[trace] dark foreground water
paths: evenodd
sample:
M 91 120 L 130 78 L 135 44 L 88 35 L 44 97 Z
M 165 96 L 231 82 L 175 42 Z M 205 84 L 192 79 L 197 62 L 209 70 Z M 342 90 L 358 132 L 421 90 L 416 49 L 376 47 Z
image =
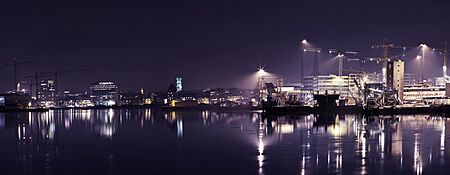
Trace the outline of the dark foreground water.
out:
M 59 175 L 82 174 L 259 174 L 450 174 L 450 120 L 440 117 L 424 115 L 364 117 L 352 115 L 340 116 L 327 115 L 317 116 L 281 116 L 273 120 L 263 119 L 259 113 L 218 113 L 206 111 L 160 112 L 149 110 L 64 110 L 42 113 L 0 113 L 0 174 L 52 174 Z

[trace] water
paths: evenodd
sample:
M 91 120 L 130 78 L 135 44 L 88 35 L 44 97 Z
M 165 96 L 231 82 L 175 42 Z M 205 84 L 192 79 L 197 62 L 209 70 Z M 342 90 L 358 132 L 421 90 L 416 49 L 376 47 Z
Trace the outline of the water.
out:
M 450 169 L 449 149 L 450 145 L 450 120 L 440 117 L 425 115 L 416 115 L 365 117 L 351 115 L 339 116 L 335 115 L 281 116 L 275 119 L 262 119 L 261 114 L 248 112 L 220 113 L 205 111 L 161 112 L 148 110 L 65 110 L 40 113 L 0 113 L 0 174 L 172 174 L 446 174 Z

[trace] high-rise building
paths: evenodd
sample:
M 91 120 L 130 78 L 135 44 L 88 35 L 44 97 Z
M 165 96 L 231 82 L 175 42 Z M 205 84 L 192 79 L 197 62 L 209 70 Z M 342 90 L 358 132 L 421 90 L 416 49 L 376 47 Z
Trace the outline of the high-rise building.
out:
M 176 91 L 178 92 L 182 91 L 182 78 L 178 77 L 177 79 L 176 77 Z
M 387 81 L 386 83 L 388 90 L 395 90 L 397 91 L 398 99 L 403 100 L 404 77 L 404 62 L 401 60 L 396 60 L 394 61 L 389 61 L 387 65 Z
M 90 90 L 91 88 L 91 96 L 95 105 L 100 106 L 112 106 L 117 104 L 119 99 L 119 96 L 118 87 L 114 82 L 110 81 L 100 81 L 91 85 Z
M 38 98 L 41 102 L 46 104 L 49 105 L 53 104 L 56 100 L 56 96 L 57 94 L 56 90 L 55 81 L 51 79 L 47 79 L 49 80 L 41 80 L 39 86 L 38 94 Z

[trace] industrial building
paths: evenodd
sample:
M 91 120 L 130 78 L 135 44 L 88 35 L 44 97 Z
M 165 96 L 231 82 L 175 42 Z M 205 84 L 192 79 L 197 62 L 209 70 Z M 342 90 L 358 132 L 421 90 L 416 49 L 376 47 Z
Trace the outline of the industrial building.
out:
M 416 81 L 415 74 L 408 73 L 404 73 L 404 81 L 403 79 L 404 85 L 410 85 L 418 83 Z
M 388 90 L 393 90 L 397 92 L 397 95 L 398 99 L 403 100 L 403 96 L 404 78 L 404 62 L 400 60 L 394 60 L 396 61 L 391 61 L 387 62 L 387 78 L 386 85 Z
M 404 88 L 403 96 L 403 100 L 407 102 L 420 102 L 424 100 L 425 99 L 442 98 L 446 97 L 446 87 L 444 86 L 434 86 L 427 84 L 416 84 L 414 85 L 405 85 Z
M 353 84 L 349 78 L 349 76 L 339 76 L 331 74 L 329 75 L 323 75 L 309 76 L 305 77 L 303 89 L 311 91 L 315 93 L 323 94 L 327 91 L 328 93 L 335 94 L 340 94 L 344 97 L 347 97 L 349 92 L 349 87 Z

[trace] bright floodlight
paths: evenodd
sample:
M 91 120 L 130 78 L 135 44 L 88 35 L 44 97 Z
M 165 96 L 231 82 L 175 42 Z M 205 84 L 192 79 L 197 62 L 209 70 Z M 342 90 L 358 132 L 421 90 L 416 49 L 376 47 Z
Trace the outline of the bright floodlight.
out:
M 264 69 L 265 68 L 258 68 L 258 74 L 262 74 L 266 73 Z
M 418 55 L 417 54 L 416 59 L 420 60 L 422 58 L 420 57 L 422 56 Z
M 422 49 L 426 49 L 428 46 L 425 44 L 420 44 L 420 46 Z
M 262 67 L 258 68 L 258 71 L 256 73 L 257 77 L 261 77 L 270 75 L 270 73 L 266 72 L 266 70 Z
M 307 40 L 305 39 L 304 39 L 300 42 L 303 44 L 308 44 Z

